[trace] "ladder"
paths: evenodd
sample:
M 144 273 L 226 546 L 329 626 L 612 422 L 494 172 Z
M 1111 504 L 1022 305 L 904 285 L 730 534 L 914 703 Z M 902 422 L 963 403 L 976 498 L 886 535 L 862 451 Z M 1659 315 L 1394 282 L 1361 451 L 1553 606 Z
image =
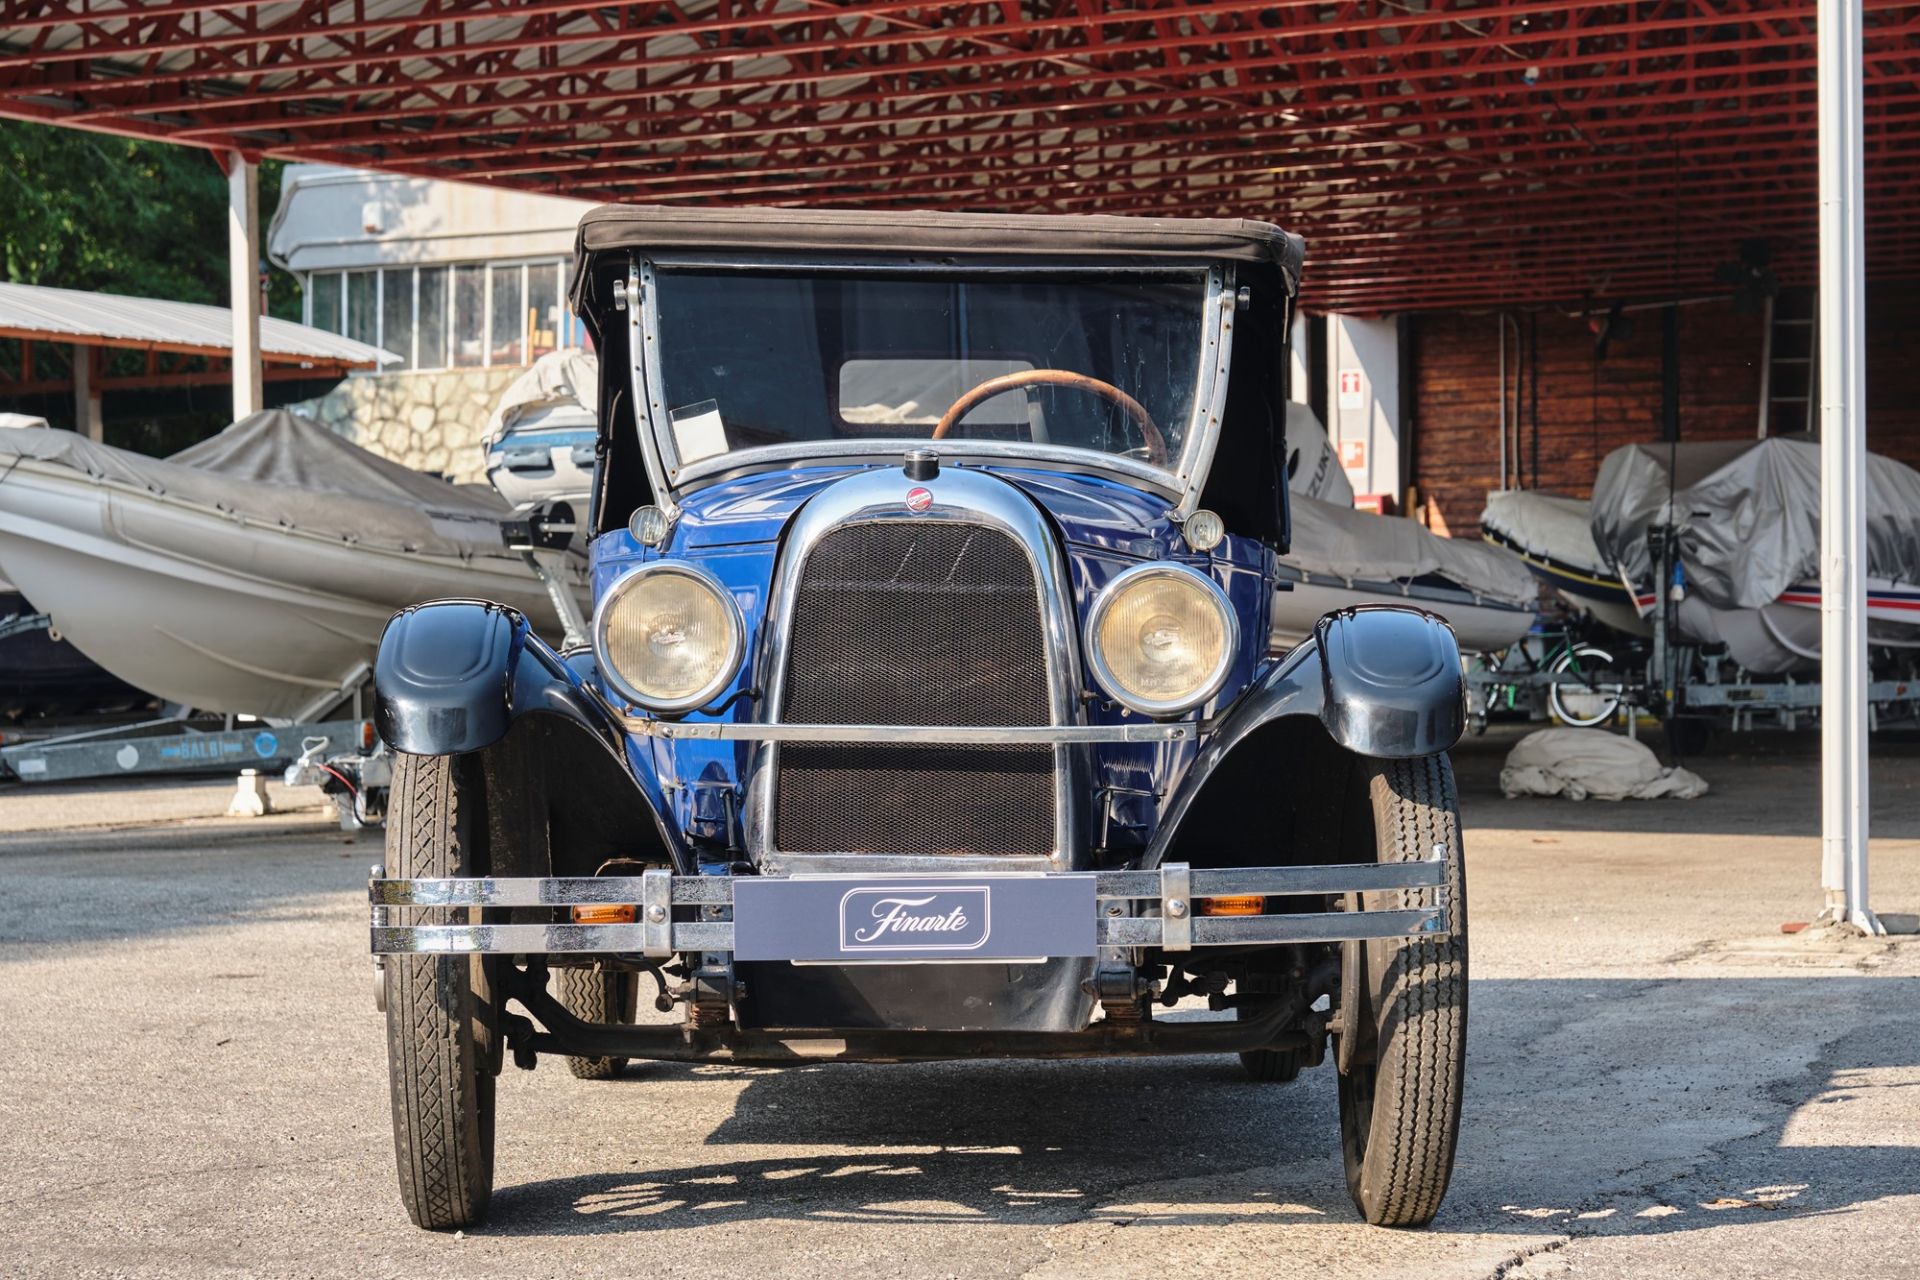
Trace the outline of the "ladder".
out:
M 1814 433 L 1817 426 L 1818 365 L 1817 296 L 1813 290 L 1790 290 L 1767 300 L 1764 307 L 1757 437 L 1791 433 Z

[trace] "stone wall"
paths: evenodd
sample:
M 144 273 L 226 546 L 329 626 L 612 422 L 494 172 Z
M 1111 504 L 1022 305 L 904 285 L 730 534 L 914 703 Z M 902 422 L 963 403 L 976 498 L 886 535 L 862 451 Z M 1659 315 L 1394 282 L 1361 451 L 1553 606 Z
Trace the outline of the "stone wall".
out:
M 485 483 L 482 445 L 488 417 L 505 387 L 526 370 L 522 365 L 479 369 L 394 373 L 349 377 L 322 398 L 285 406 L 291 411 L 312 418 L 364 448 L 413 469 L 443 474 L 460 483 Z

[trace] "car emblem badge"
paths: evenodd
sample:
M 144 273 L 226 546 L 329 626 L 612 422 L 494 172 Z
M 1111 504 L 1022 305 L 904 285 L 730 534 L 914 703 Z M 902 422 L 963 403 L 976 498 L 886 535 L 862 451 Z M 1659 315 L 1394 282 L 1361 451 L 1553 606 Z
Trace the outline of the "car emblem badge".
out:
M 908 510 L 915 513 L 924 512 L 932 506 L 934 498 L 932 492 L 924 487 L 914 487 L 907 492 L 905 499 L 905 504 Z
M 916 888 L 856 888 L 846 891 L 840 903 L 840 948 L 842 952 L 935 951 L 975 951 L 985 946 L 991 935 L 991 888 L 985 885 L 931 886 Z

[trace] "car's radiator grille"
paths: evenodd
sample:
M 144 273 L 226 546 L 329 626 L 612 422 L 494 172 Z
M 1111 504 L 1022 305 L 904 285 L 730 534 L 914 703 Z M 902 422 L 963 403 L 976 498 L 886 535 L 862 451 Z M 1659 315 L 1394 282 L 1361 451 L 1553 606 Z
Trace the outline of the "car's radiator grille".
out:
M 1016 541 L 998 530 L 971 524 L 926 521 L 853 524 L 826 534 L 810 551 L 793 603 L 782 719 L 790 723 L 913 725 L 1045 725 L 1049 720 L 1046 647 L 1037 588 L 1029 561 Z M 780 747 L 775 846 L 792 853 L 1045 854 L 1055 848 L 1053 750 L 1046 746 L 789 744 Z

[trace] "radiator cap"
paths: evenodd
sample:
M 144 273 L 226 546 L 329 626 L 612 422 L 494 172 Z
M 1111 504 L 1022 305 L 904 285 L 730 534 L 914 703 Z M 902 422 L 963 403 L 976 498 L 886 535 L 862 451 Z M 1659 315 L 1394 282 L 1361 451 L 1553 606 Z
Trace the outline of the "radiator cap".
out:
M 938 477 L 940 466 L 938 451 L 928 448 L 916 448 L 908 451 L 905 455 L 904 471 L 908 478 L 917 481 L 929 481 Z

